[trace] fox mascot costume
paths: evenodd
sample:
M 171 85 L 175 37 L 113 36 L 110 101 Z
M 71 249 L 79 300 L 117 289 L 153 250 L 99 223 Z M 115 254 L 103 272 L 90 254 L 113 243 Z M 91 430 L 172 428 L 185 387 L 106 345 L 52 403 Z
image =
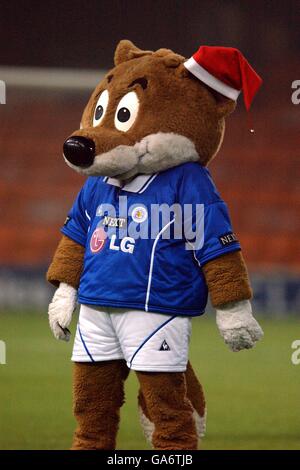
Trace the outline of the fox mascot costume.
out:
M 242 90 L 247 110 L 261 83 L 261 79 L 237 49 L 203 46 L 188 60 L 168 49 L 160 49 L 154 52 L 141 50 L 128 40 L 122 40 L 117 46 L 114 57 L 115 67 L 109 71 L 93 92 L 83 114 L 80 127 L 64 142 L 64 158 L 70 168 L 88 177 L 62 227 L 62 236 L 47 274 L 48 280 L 58 288 L 48 309 L 50 326 L 56 338 L 68 340 L 70 336 L 68 328 L 78 300 L 80 311 L 72 358 L 74 365 L 74 413 L 78 424 L 73 441 L 73 449 L 115 449 L 120 409 L 124 401 L 124 383 L 131 368 L 136 372 L 140 386 L 138 399 L 142 426 L 154 449 L 166 450 L 197 449 L 198 441 L 205 429 L 205 403 L 203 391 L 188 360 L 188 348 L 191 331 L 191 318 L 204 313 L 208 295 L 216 311 L 217 325 L 225 341 L 233 351 L 250 348 L 262 337 L 262 331 L 251 312 L 251 289 L 239 242 L 232 229 L 226 205 L 222 200 L 206 167 L 220 149 L 224 134 L 225 119 L 235 108 L 238 95 Z M 162 206 L 171 208 L 166 216 Z

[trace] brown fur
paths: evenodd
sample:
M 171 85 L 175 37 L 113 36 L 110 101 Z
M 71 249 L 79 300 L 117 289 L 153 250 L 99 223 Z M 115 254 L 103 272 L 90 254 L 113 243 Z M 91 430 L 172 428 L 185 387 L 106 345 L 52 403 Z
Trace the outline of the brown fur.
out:
M 131 41 L 127 40 L 121 40 L 116 50 L 114 56 L 114 60 L 115 66 L 117 66 L 122 63 L 132 59 L 140 57 L 144 55 L 154 54 L 153 53 L 152 51 L 143 51 L 134 45 Z
M 185 373 L 185 378 L 187 389 L 187 396 L 191 403 L 194 409 L 196 410 L 200 417 L 203 417 L 205 413 L 206 405 L 204 393 L 203 389 L 200 383 L 197 378 L 189 360 L 187 366 Z M 150 419 L 149 413 L 147 409 L 145 400 L 141 389 L 139 389 L 138 399 L 139 403 L 142 408 L 143 412 L 148 419 Z
M 199 156 L 199 162 L 206 166 L 217 152 L 223 139 L 225 124 L 224 118 L 235 108 L 235 102 L 225 98 L 221 100 L 216 98 L 216 93 L 210 92 L 207 86 L 203 84 L 183 67 L 184 58 L 169 50 L 161 49 L 155 52 L 141 50 L 128 41 L 121 41 L 116 51 L 115 56 L 116 67 L 111 70 L 95 89 L 84 111 L 81 123 L 83 128 L 75 131 L 72 135 L 88 137 L 94 141 L 97 154 L 105 153 L 119 145 L 132 145 L 148 135 L 160 132 L 168 133 L 173 132 L 189 138 L 194 143 Z M 148 85 L 146 89 L 137 84 L 129 90 L 135 90 L 139 97 L 140 103 L 138 118 L 131 128 L 125 133 L 117 130 L 114 125 L 114 117 L 118 102 L 129 89 L 129 86 L 136 78 L 147 77 Z M 99 94 L 107 88 L 110 97 L 108 109 L 100 125 L 93 128 L 92 124 L 95 107 Z
M 252 297 L 252 293 L 247 270 L 241 251 L 237 252 L 229 253 L 219 257 L 207 263 L 202 267 L 206 280 L 212 304 L 215 307 L 220 307 L 230 302 L 234 302 L 249 299 Z
M 157 450 L 193 450 L 197 449 L 198 440 L 195 423 L 193 416 L 193 407 L 187 395 L 187 390 L 185 378 L 185 374 L 177 372 L 169 373 L 136 372 L 139 381 L 144 401 L 144 406 L 147 410 L 150 421 L 154 424 L 154 430 L 152 438 L 153 447 Z
M 188 360 L 187 368 L 185 373 L 185 377 L 187 389 L 187 396 L 191 403 L 193 407 L 196 411 L 200 417 L 204 417 L 206 406 L 205 398 L 203 389 L 200 383 L 197 378 L 190 362 Z
M 198 414 L 200 418 L 204 418 L 206 409 L 206 405 L 204 393 L 202 386 L 198 380 L 192 367 L 190 361 L 188 361 L 186 371 L 184 372 L 186 387 L 186 395 L 191 404 L 193 408 Z M 138 402 L 142 412 L 149 421 L 151 421 L 150 415 L 149 411 L 147 407 L 147 402 L 145 398 L 141 386 L 138 395 Z
M 72 450 L 104 450 L 115 449 L 120 416 L 120 408 L 124 402 L 124 382 L 128 376 L 129 370 L 126 365 L 125 361 L 119 360 L 94 363 L 74 363 L 73 388 L 73 394 L 74 412 L 78 425 L 74 437 Z
M 47 271 L 47 280 L 57 287 L 61 281 L 62 282 L 66 283 L 77 289 L 79 285 L 80 278 L 83 267 L 83 261 L 85 249 L 83 246 L 75 242 L 66 236 L 63 235 L 55 252 L 52 262 Z
M 129 373 L 125 361 L 118 360 L 105 362 L 89 363 L 74 363 L 73 376 L 73 392 L 74 412 L 78 425 L 74 435 L 72 450 L 94 450 L 115 449 L 120 416 L 119 412 L 124 400 L 124 383 Z M 171 449 L 176 450 L 197 448 L 197 437 L 195 433 L 195 424 L 192 416 L 194 408 L 202 418 L 205 408 L 205 401 L 203 391 L 189 362 L 185 373 L 137 373 L 140 382 L 139 403 L 142 407 L 144 413 L 155 425 L 156 430 L 153 436 L 153 444 L 156 449 Z M 161 403 L 158 407 L 155 403 Z

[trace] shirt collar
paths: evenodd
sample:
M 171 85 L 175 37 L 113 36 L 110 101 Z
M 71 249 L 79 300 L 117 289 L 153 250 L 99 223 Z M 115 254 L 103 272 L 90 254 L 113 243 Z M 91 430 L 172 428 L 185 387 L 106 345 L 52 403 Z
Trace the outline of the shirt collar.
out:
M 122 184 L 120 180 L 115 178 L 105 177 L 103 178 L 103 182 L 120 188 L 125 191 L 136 193 L 143 193 L 149 185 L 150 185 L 157 175 L 158 174 L 151 174 L 149 175 L 143 174 L 137 176 L 132 180 L 128 183 L 122 186 Z

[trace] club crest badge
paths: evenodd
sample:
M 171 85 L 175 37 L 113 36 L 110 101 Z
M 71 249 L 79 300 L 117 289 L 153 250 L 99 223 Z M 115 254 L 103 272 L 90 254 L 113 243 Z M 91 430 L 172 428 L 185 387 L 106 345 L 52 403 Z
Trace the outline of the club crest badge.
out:
M 141 223 L 145 221 L 147 219 L 148 215 L 148 213 L 146 207 L 140 206 L 136 207 L 135 207 L 132 212 L 132 217 L 133 221 L 137 223 Z

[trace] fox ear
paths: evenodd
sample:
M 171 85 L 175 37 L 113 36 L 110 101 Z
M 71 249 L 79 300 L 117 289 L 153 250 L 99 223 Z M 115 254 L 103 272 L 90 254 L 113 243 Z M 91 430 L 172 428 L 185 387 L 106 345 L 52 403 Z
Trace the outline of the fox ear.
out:
M 160 49 L 155 52 L 155 56 L 162 57 L 164 62 L 164 63 L 167 67 L 176 68 L 184 61 L 184 57 L 180 55 L 175 53 L 172 51 L 168 49 Z
M 130 41 L 128 40 L 121 40 L 117 46 L 114 56 L 114 62 L 116 66 L 131 59 L 147 55 L 154 54 L 152 53 L 154 52 L 150 51 L 141 50 Z

